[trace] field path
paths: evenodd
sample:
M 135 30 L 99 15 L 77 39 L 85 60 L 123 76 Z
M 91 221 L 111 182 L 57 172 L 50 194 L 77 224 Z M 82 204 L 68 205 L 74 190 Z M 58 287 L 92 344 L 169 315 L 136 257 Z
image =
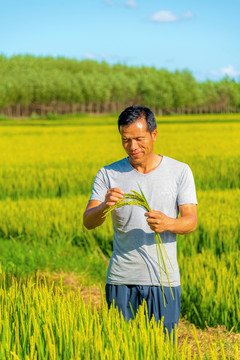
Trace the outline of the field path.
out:
M 224 346 L 225 355 L 234 358 L 234 344 L 237 343 L 240 351 L 240 333 L 236 334 L 232 332 L 227 331 L 225 326 L 220 326 L 219 324 L 217 328 L 208 327 L 206 323 L 206 329 L 196 328 L 198 340 L 203 357 L 206 348 L 210 359 L 212 358 L 210 348 L 211 342 L 218 344 L 217 349 L 219 356 L 221 355 L 221 348 L 219 343 L 220 338 Z M 39 277 L 40 279 L 44 277 L 50 282 L 54 281 L 58 285 L 62 276 L 63 281 L 63 286 L 65 290 L 71 289 L 75 291 L 80 287 L 80 292 L 82 295 L 86 304 L 89 304 L 90 293 L 91 295 L 92 310 L 95 306 L 98 307 L 101 303 L 101 290 L 99 286 L 82 286 L 79 280 L 79 276 L 73 273 L 53 273 L 39 272 Z M 192 356 L 194 352 L 198 353 L 196 342 L 194 337 L 192 324 L 185 319 L 181 318 L 179 322 L 178 331 L 178 343 L 180 348 L 187 336 L 188 338 L 187 344 L 191 345 Z M 103 288 L 103 294 L 105 300 L 105 292 Z

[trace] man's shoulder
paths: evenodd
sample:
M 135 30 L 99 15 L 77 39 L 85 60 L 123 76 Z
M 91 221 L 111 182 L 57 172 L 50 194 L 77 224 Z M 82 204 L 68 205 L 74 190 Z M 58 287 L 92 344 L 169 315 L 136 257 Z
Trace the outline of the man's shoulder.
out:
M 185 169 L 189 166 L 188 164 L 183 162 L 167 156 L 165 156 L 165 160 L 167 165 L 168 166 L 174 169 L 178 169 L 180 170 Z
M 128 158 L 124 158 L 122 159 L 117 161 L 110 164 L 104 166 L 103 169 L 105 169 L 107 171 L 115 171 L 120 172 L 125 170 L 128 166 Z

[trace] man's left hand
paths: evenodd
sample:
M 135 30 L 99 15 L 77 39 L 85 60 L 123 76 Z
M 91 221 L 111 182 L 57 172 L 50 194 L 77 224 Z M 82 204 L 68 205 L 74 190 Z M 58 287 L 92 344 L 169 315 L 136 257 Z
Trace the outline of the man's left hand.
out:
M 170 222 L 172 219 L 170 218 L 162 212 L 160 211 L 151 210 L 150 212 L 145 213 L 145 215 L 147 218 L 147 220 L 148 224 L 153 231 L 158 233 L 169 230 L 168 229 L 170 224 Z
M 148 224 L 153 231 L 158 232 L 169 231 L 178 234 L 185 234 L 191 232 L 195 230 L 197 226 L 197 209 L 196 204 L 190 203 L 188 204 L 179 205 L 179 208 L 181 216 L 180 218 L 173 218 L 169 217 L 160 211 L 151 210 L 150 212 L 145 213 L 147 220 Z

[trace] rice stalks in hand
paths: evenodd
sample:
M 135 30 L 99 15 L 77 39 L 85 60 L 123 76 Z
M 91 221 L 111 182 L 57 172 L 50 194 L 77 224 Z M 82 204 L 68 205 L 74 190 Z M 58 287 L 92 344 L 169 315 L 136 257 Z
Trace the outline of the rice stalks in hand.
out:
M 130 193 L 127 193 L 124 194 L 122 199 L 118 200 L 115 204 L 104 211 L 104 216 L 106 216 L 113 210 L 117 208 L 119 208 L 125 205 L 133 205 L 138 206 L 143 208 L 148 212 L 152 211 L 151 210 L 145 197 L 142 191 L 140 186 L 138 185 L 140 190 L 140 194 L 132 189 Z M 170 261 L 169 257 L 162 241 L 159 233 L 155 232 L 155 240 L 156 244 L 157 252 L 159 267 L 161 283 L 163 294 L 164 306 L 166 306 L 164 293 L 164 289 L 162 279 L 162 273 L 160 264 L 162 262 L 167 278 L 173 299 L 174 301 L 174 297 L 170 283 L 170 280 L 165 261 L 163 256 L 163 252 L 165 256 L 168 260 L 173 270 L 173 267 Z M 163 251 L 162 250 L 163 247 Z

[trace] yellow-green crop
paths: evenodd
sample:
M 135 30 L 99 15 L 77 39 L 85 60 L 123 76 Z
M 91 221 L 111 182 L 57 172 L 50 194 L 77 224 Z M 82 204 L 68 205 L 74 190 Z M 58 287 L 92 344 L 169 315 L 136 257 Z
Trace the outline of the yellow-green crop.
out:
M 94 177 L 100 168 L 126 156 L 121 146 L 121 141 L 117 128 L 117 117 L 89 116 L 85 118 L 47 121 L 34 120 L 0 121 L 0 256 L 4 268 L 13 264 L 27 266 L 40 258 L 33 258 L 31 243 L 37 243 L 40 249 L 44 250 L 47 245 L 72 244 L 73 248 L 81 252 L 79 263 L 87 263 L 85 275 L 103 274 L 101 280 L 104 284 L 109 259 L 112 252 L 112 225 L 109 217 L 101 227 L 88 231 L 83 227 L 82 216 L 90 195 Z M 154 151 L 189 164 L 193 172 L 197 193 L 198 227 L 194 232 L 183 235 L 177 235 L 177 254 L 181 280 L 181 315 L 196 325 L 204 327 L 206 322 L 210 327 L 225 326 L 234 332 L 240 332 L 240 273 L 239 268 L 240 246 L 240 209 L 239 204 L 240 188 L 240 114 L 216 114 L 157 118 L 159 135 Z M 100 257 L 99 265 L 91 267 L 90 257 L 94 250 L 98 253 L 103 252 L 106 262 Z M 106 360 L 112 350 L 110 343 L 103 343 L 106 348 Z M 9 312 L 9 326 L 14 327 L 15 317 Z M 67 261 L 67 255 L 63 252 L 62 258 Z M 24 309 L 31 305 L 31 298 L 30 303 L 26 302 Z M 27 249 L 24 254 L 19 251 L 23 248 Z M 36 266 L 42 266 L 42 262 L 38 261 Z M 14 309 L 15 303 L 13 298 L 11 305 Z
M 159 321 L 157 325 L 153 315 L 150 321 L 146 315 L 147 309 L 145 300 L 139 308 L 135 318 L 127 322 L 112 303 L 110 310 L 103 298 L 99 307 L 94 306 L 91 299 L 91 292 L 89 292 L 90 298 L 88 305 L 84 302 L 80 287 L 75 291 L 69 289 L 65 291 L 62 282 L 58 285 L 54 283 L 48 283 L 45 278 L 40 279 L 37 273 L 35 277 L 30 277 L 25 281 L 12 281 L 7 287 L 6 274 L 0 271 L 0 359 L 13 360 L 52 360 L 75 359 L 84 360 L 88 359 L 109 360 L 133 359 L 140 360 L 162 360 L 209 359 L 207 352 L 203 353 L 198 346 L 199 341 L 193 325 L 192 330 L 195 335 L 195 341 L 189 341 L 187 335 L 181 345 L 178 341 L 178 332 L 176 328 L 176 341 L 174 345 L 172 339 L 163 334 L 163 323 Z M 208 349 L 208 353 L 212 353 L 212 359 L 223 360 L 227 358 L 227 352 L 222 346 L 221 357 L 218 357 L 217 347 L 221 346 L 221 341 L 213 340 Z M 230 360 L 238 360 L 238 346 L 235 342 L 235 352 Z

